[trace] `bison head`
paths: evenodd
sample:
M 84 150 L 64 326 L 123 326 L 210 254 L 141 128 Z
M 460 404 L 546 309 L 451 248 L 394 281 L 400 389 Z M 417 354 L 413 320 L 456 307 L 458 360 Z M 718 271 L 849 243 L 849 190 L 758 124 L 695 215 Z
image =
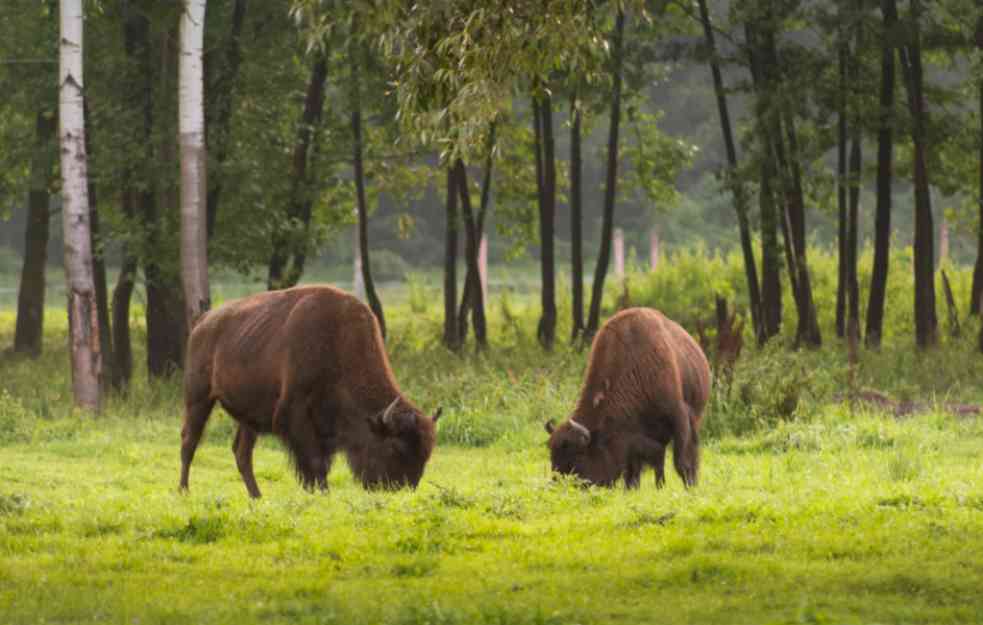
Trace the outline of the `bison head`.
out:
M 622 474 L 626 464 L 624 452 L 617 437 L 601 428 L 593 432 L 572 418 L 556 427 L 551 420 L 545 424 L 545 429 L 550 435 L 549 443 L 551 462 L 553 471 L 561 474 L 574 475 L 591 485 L 610 487 Z
M 415 488 L 420 480 L 427 462 L 435 445 L 435 426 L 442 409 L 437 410 L 432 417 L 423 414 L 397 396 L 387 408 L 369 419 L 369 439 L 364 446 L 349 453 L 349 463 L 355 475 L 367 489 L 395 489 L 407 486 Z

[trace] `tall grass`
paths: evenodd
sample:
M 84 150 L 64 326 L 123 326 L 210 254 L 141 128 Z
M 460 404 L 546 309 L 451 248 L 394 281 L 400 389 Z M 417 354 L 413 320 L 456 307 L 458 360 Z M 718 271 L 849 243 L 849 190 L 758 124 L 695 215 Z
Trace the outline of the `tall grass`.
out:
M 442 310 L 439 287 L 425 275 L 413 274 L 403 292 L 409 295 L 386 305 L 391 329 L 387 346 L 396 375 L 407 395 L 428 412 L 442 405 L 445 414 L 440 431 L 440 443 L 482 447 L 498 442 L 520 445 L 543 439 L 542 421 L 566 416 L 574 405 L 589 350 L 569 343 L 571 311 L 569 279 L 561 274 L 558 286 L 559 340 L 553 352 L 543 352 L 534 335 L 540 308 L 536 296 L 499 288 L 487 301 L 490 349 L 478 354 L 471 343 L 458 355 L 441 346 Z M 730 380 L 718 375 L 705 422 L 705 437 L 711 439 L 729 434 L 748 434 L 783 422 L 810 420 L 828 404 L 841 402 L 849 394 L 847 353 L 834 333 L 836 258 L 822 249 L 809 250 L 815 295 L 825 342 L 822 350 L 789 350 L 795 322 L 790 293 L 786 293 L 782 337 L 759 349 L 754 343 L 749 324 L 745 324 L 745 348 Z M 901 401 L 917 400 L 928 405 L 944 401 L 983 402 L 983 360 L 973 346 L 978 322 L 963 318 L 963 339 L 945 339 L 939 349 L 920 352 L 913 347 L 910 257 L 903 251 L 893 253 L 882 349 L 875 351 L 861 350 L 855 386 L 875 389 Z M 633 267 L 622 283 L 611 277 L 603 311 L 608 316 L 623 304 L 625 288 L 631 304 L 657 307 L 693 332 L 696 319 L 710 319 L 717 293 L 746 311 L 742 260 L 737 252 L 713 255 L 698 247 L 665 254 L 654 273 Z M 44 352 L 39 361 L 8 361 L 3 366 L 0 387 L 5 416 L 0 417 L 0 439 L 55 435 L 24 423 L 33 418 L 41 425 L 72 415 L 65 314 L 57 308 L 48 308 Z M 149 380 L 143 365 L 145 334 L 141 307 L 135 305 L 131 317 L 137 370 L 126 396 L 109 396 L 106 413 L 117 418 L 140 418 L 174 425 L 180 418 L 180 385 L 178 380 Z M 950 267 L 949 273 L 958 302 L 967 300 L 972 276 L 968 268 Z M 0 312 L 0 345 L 12 343 L 13 312 Z M 212 425 L 213 437 L 221 441 L 233 426 L 217 409 Z

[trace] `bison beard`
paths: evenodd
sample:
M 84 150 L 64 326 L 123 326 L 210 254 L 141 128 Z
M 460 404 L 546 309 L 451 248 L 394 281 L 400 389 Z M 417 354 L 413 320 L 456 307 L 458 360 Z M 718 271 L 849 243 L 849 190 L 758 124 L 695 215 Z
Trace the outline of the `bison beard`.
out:
M 334 453 L 343 451 L 355 476 L 366 488 L 416 486 L 435 445 L 435 424 L 441 411 L 427 417 L 402 396 L 389 365 L 376 319 L 369 308 L 352 296 L 329 286 L 306 286 L 258 294 L 226 304 L 204 315 L 189 338 L 184 382 L 185 418 L 182 430 L 182 466 L 180 487 L 187 490 L 191 462 L 216 400 L 239 423 L 232 448 L 240 474 L 251 497 L 260 497 L 252 466 L 252 453 L 259 434 L 274 433 L 285 442 L 298 478 L 306 489 L 324 488 Z
M 601 328 L 593 343 L 587 372 L 579 400 L 572 417 L 557 427 L 551 421 L 544 424 L 548 433 L 552 468 L 555 472 L 574 475 L 591 484 L 611 486 L 622 477 L 627 488 L 636 488 L 645 465 L 654 466 L 657 486 L 664 485 L 665 446 L 672 442 L 675 469 L 688 487 L 696 484 L 699 470 L 699 430 L 711 383 L 709 364 L 700 347 L 682 327 L 653 309 L 631 308 L 618 313 Z

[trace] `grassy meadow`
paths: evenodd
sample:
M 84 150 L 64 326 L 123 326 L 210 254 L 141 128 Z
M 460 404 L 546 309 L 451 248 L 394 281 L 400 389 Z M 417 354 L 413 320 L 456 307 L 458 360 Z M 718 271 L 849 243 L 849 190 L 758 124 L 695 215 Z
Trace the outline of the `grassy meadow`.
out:
M 854 384 L 924 408 L 904 418 L 845 400 L 850 373 L 845 352 L 824 317 L 827 348 L 793 353 L 779 341 L 763 349 L 747 344 L 730 383 L 716 385 L 705 422 L 701 484 L 687 492 L 674 472 L 660 492 L 649 470 L 639 491 L 587 489 L 550 477 L 542 422 L 549 417 L 563 418 L 574 404 L 587 354 L 561 344 L 548 356 L 535 344 L 536 298 L 496 291 L 489 302 L 491 351 L 453 356 L 439 345 L 441 318 L 435 288 L 417 279 L 387 308 L 391 361 L 404 392 L 425 410 L 443 405 L 438 445 L 418 490 L 369 494 L 355 484 L 342 458 L 336 460 L 325 495 L 301 491 L 277 442 L 265 439 L 256 450 L 256 474 L 265 498 L 249 501 L 230 450 L 233 422 L 217 408 L 192 469 L 190 494 L 178 494 L 180 385 L 176 380 L 150 382 L 139 368 L 128 396 L 109 398 L 102 416 L 90 418 L 71 409 L 65 317 L 58 301 L 49 301 L 44 355 L 38 361 L 0 361 L 0 623 L 305 623 L 478 624 L 703 623 L 978 623 L 983 614 L 983 417 L 948 414 L 945 403 L 983 404 L 983 357 L 972 349 L 977 325 L 964 322 L 963 336 L 924 354 L 914 353 L 900 304 L 889 318 L 888 341 L 880 352 L 861 351 Z M 679 257 L 673 270 L 630 278 L 630 298 L 637 304 L 655 304 L 684 321 L 711 314 L 712 291 L 682 291 L 705 271 L 720 281 L 732 263 L 726 258 L 699 263 Z M 15 318 L 10 308 L 0 309 L 0 345 L 11 345 Z M 144 329 L 134 308 L 134 346 L 140 363 Z M 958 292 L 968 288 L 967 270 L 949 274 Z M 570 302 L 560 299 L 561 318 L 566 322 Z

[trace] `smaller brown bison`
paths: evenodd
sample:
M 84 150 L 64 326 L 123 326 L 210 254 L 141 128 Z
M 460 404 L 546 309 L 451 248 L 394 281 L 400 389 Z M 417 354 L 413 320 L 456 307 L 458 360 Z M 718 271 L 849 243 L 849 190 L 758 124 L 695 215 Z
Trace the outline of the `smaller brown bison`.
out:
M 610 486 L 623 477 L 626 488 L 637 488 L 643 468 L 648 464 L 654 466 L 658 488 L 664 485 L 665 446 L 672 441 L 675 468 L 688 487 L 696 484 L 699 466 L 699 447 L 698 432 L 710 389 L 711 379 L 708 362 L 701 348 L 683 328 L 654 309 L 629 308 L 615 315 L 602 327 L 594 339 L 585 380 L 573 416 L 555 428 L 551 420 L 544 425 L 550 434 L 549 444 L 552 468 L 558 473 L 574 475 L 591 484 Z
M 370 309 L 353 296 L 329 286 L 304 286 L 258 294 L 228 303 L 204 315 L 189 336 L 184 383 L 185 416 L 182 435 L 180 488 L 187 489 L 191 462 L 214 404 L 217 400 L 239 424 L 232 447 L 244 484 L 252 498 L 261 496 L 253 473 L 252 456 L 258 434 L 276 433 L 285 443 L 304 488 L 324 488 L 334 452 L 344 451 L 352 471 L 366 488 L 417 486 L 435 444 L 435 424 L 441 411 L 427 417 L 402 396 L 391 370 L 376 319 Z

